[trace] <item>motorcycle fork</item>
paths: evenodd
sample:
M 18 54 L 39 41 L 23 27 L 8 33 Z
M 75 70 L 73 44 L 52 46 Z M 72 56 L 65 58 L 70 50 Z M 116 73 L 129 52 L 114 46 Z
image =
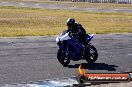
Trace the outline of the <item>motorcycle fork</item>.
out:
M 70 56 L 71 56 L 70 53 L 69 48 L 68 50 L 68 45 L 65 43 L 63 43 L 62 48 L 66 54 L 67 57 L 65 58 L 68 58 L 70 60 L 71 59 Z

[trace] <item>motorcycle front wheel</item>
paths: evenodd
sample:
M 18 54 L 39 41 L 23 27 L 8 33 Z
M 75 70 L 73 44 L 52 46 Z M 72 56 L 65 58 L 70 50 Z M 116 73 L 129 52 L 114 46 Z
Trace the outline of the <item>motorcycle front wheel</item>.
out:
M 85 58 L 88 63 L 93 63 L 97 60 L 98 56 L 97 50 L 96 49 L 93 45 L 89 45 L 86 49 L 86 55 L 85 53 L 86 57 L 85 55 L 86 58 Z
M 68 65 L 70 62 L 69 58 L 67 57 L 66 52 L 65 53 L 63 49 L 59 49 L 57 54 L 57 58 L 60 63 L 64 66 L 68 66 Z

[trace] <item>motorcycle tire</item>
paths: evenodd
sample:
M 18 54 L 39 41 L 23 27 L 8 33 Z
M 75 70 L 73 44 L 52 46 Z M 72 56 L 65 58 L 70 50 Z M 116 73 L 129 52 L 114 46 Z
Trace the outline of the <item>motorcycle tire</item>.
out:
M 85 53 L 86 57 L 85 55 L 86 58 L 85 58 L 88 63 L 93 63 L 97 60 L 98 56 L 98 54 L 96 48 L 92 45 L 90 45 L 86 47 L 86 55 Z
M 59 49 L 57 54 L 57 58 L 60 63 L 64 66 L 69 66 L 67 65 L 71 62 L 70 61 L 67 56 L 63 49 Z

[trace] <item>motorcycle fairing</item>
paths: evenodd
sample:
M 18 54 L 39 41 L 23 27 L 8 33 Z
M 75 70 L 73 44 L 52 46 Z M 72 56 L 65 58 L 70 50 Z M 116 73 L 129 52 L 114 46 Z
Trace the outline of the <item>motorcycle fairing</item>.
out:
M 72 38 L 71 39 L 66 41 L 69 47 L 69 50 L 71 53 L 70 52 L 71 56 L 70 56 L 72 60 L 78 60 L 81 55 L 81 52 L 80 52 L 82 48 L 83 50 L 83 46 L 76 40 L 78 39 Z M 73 50 L 70 50 L 71 49 Z

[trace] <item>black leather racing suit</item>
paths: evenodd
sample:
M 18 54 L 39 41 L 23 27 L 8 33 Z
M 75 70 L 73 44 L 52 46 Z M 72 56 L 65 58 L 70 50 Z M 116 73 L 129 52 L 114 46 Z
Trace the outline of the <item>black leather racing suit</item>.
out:
M 81 24 L 77 23 L 76 22 L 72 28 L 68 28 L 68 30 L 67 31 L 71 33 L 73 37 L 77 39 L 85 45 L 86 45 L 86 39 L 85 41 L 86 36 L 86 32 L 84 28 L 83 28 Z

